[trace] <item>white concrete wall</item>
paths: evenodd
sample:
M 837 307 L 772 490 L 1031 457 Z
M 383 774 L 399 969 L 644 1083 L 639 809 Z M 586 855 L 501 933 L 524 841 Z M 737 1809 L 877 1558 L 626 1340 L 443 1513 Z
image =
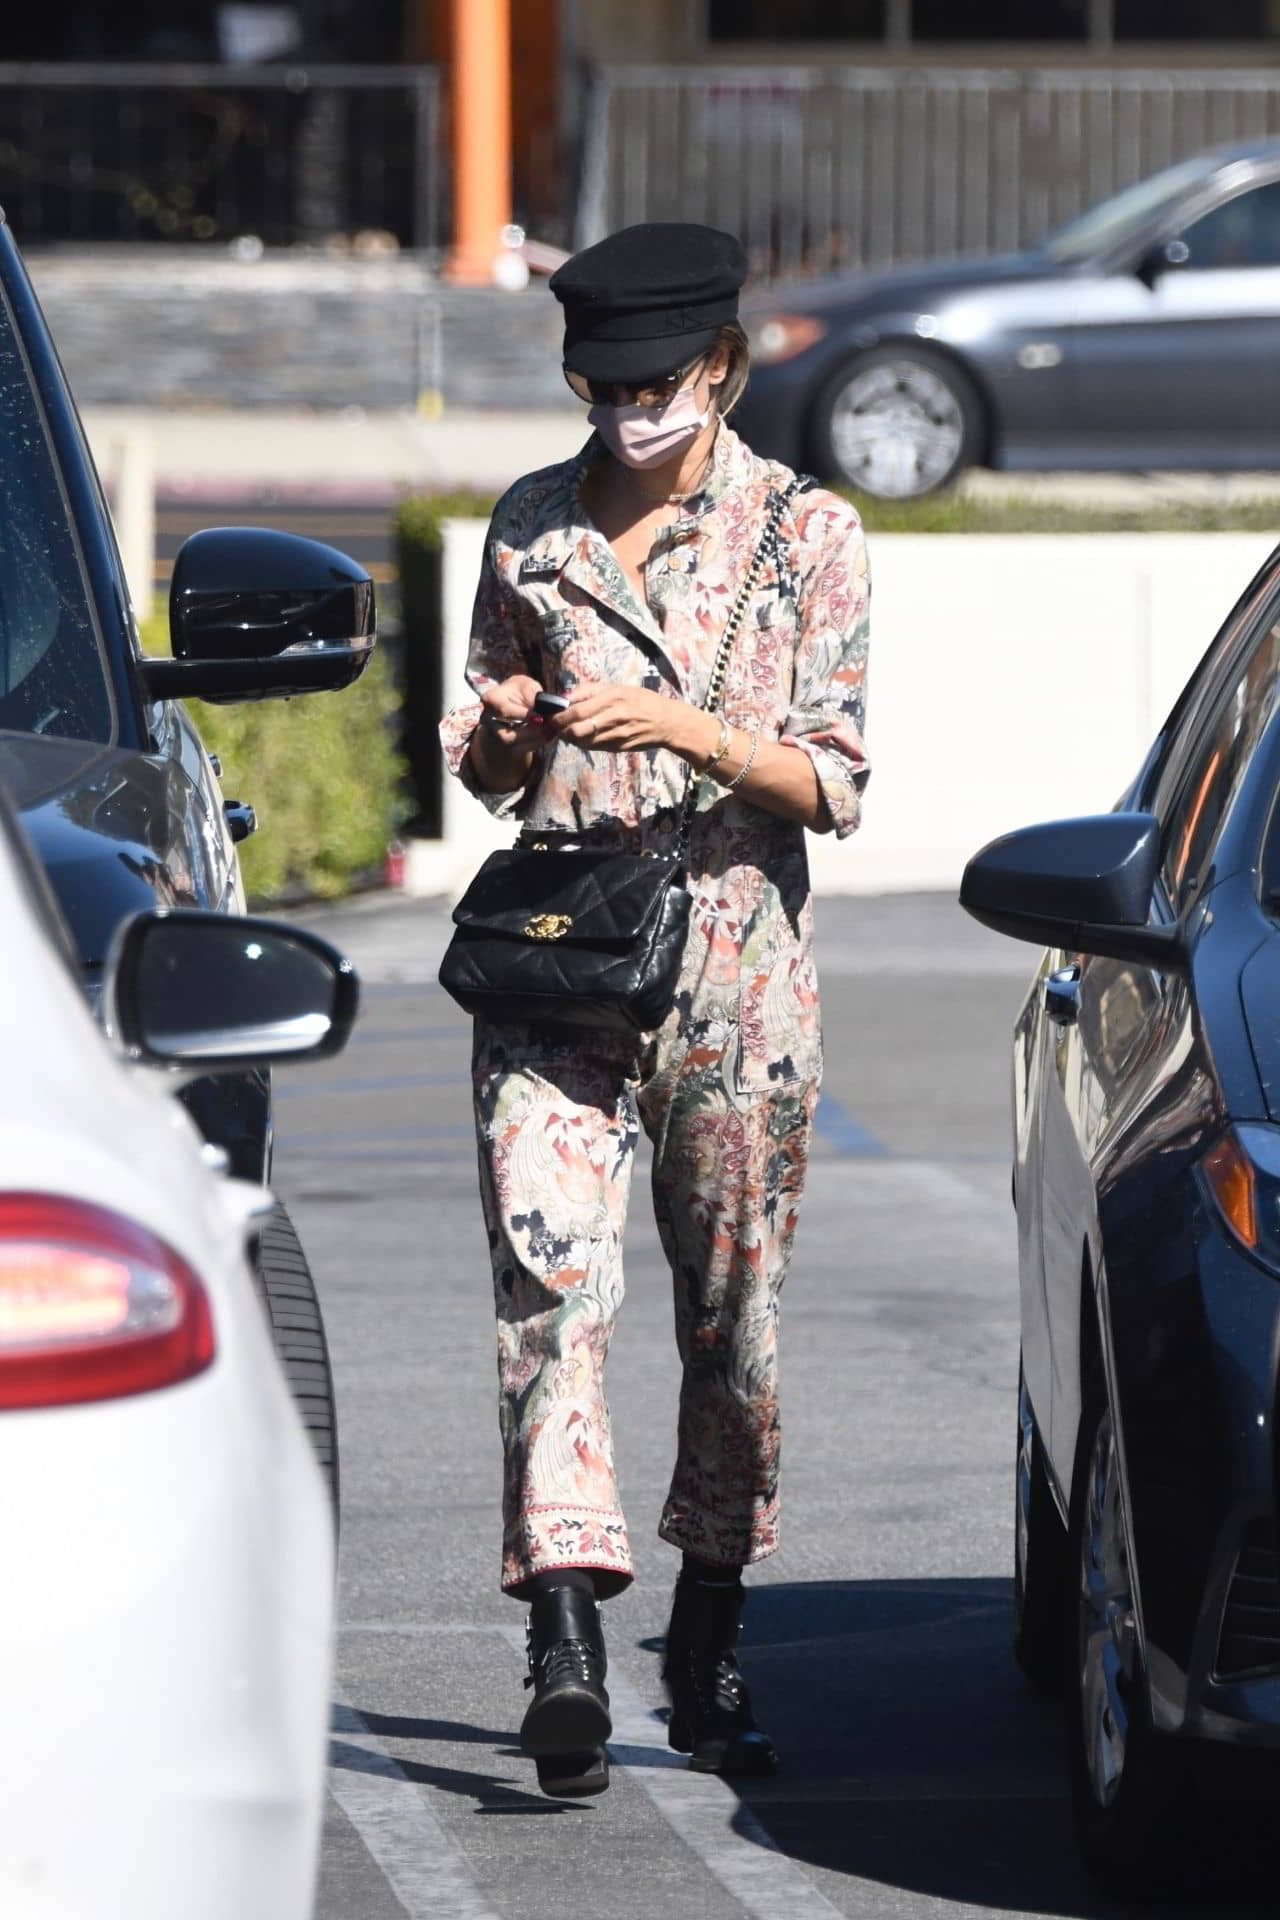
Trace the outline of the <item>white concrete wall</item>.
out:
M 410 840 L 406 850 L 405 889 L 412 894 L 458 896 L 488 852 L 512 842 L 518 829 L 510 822 L 496 823 L 480 802 L 462 788 L 458 780 L 445 776 L 440 841 Z M 480 569 L 487 523 L 478 519 L 450 519 L 444 525 L 443 608 L 443 681 L 445 704 L 451 706 L 470 696 L 465 677 L 472 608 Z
M 862 829 L 849 841 L 810 837 L 814 889 L 821 894 L 956 888 L 966 859 L 990 838 L 1022 823 L 1109 808 L 1134 772 L 1182 684 L 1274 541 L 1268 534 L 881 535 L 870 538 L 873 587 L 868 742 L 873 768 Z M 408 881 L 419 892 L 453 892 L 463 885 L 487 850 L 511 839 L 511 828 L 496 828 L 480 805 L 450 782 L 443 842 L 414 845 Z M 471 603 L 485 529 L 479 522 L 453 521 L 446 531 L 445 688 L 450 701 L 462 692 Z

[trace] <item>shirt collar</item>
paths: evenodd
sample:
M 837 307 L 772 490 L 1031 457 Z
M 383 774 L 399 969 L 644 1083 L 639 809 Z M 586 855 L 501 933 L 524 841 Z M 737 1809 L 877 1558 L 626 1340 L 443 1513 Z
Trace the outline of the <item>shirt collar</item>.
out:
M 585 524 L 578 498 L 579 485 L 586 468 L 603 447 L 599 437 L 593 432 L 575 457 L 562 466 L 543 503 L 542 524 L 526 551 L 525 564 L 541 573 L 561 568 L 566 578 L 662 646 L 662 627 L 648 606 L 639 603 L 609 547 L 597 530 Z M 684 505 L 680 516 L 661 532 L 659 545 L 676 545 L 697 535 L 706 516 L 716 511 L 733 489 L 746 489 L 754 477 L 754 455 L 727 423 L 720 423 L 703 483 Z

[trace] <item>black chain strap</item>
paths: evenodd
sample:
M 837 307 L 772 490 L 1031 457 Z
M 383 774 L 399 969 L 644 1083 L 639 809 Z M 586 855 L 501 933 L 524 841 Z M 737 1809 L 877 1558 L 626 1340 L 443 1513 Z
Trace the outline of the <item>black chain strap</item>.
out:
M 765 561 L 771 555 L 778 557 L 778 533 L 783 512 L 793 495 L 804 483 L 797 477 L 783 491 L 771 493 L 767 518 L 753 557 L 720 641 L 702 709 L 709 712 L 718 706 L 723 690 L 733 646 Z M 684 858 L 697 809 L 698 792 L 703 776 L 689 767 L 675 842 L 676 855 Z

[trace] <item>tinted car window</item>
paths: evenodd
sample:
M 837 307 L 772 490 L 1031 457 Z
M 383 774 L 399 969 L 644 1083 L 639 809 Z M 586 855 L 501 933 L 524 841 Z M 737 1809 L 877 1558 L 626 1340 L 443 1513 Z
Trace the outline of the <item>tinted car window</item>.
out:
M 1272 182 L 1239 195 L 1215 209 L 1187 228 L 1181 237 L 1189 248 L 1188 269 L 1205 269 L 1280 265 L 1280 182 Z
M 1228 693 L 1196 746 L 1165 822 L 1161 873 L 1169 896 L 1178 912 L 1197 890 L 1208 868 L 1221 826 L 1243 778 L 1251 755 L 1280 698 L 1280 619 L 1273 616 L 1247 654 Z
M 1083 259 L 1109 249 L 1124 240 L 1129 233 L 1142 230 L 1161 209 L 1170 208 L 1183 194 L 1203 182 L 1207 173 L 1203 157 L 1180 162 L 1130 186 L 1092 208 L 1048 236 L 1043 249 L 1054 261 L 1065 262 Z
M 0 301 L 0 730 L 54 734 L 109 743 L 113 736 L 113 714 L 109 683 L 71 520 L 8 304 Z

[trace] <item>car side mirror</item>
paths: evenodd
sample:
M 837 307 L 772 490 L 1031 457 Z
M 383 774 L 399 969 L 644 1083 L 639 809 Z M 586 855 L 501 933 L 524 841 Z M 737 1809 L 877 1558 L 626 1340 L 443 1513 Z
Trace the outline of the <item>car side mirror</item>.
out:
M 145 1063 L 194 1067 L 202 1074 L 328 1056 L 340 1051 L 349 1037 L 358 1007 L 358 980 L 351 963 L 325 941 L 304 930 L 265 919 L 199 910 L 154 910 L 134 915 L 119 932 L 107 961 L 104 995 L 107 1029 L 130 1058 Z
M 1190 260 L 1190 248 L 1186 241 L 1180 238 L 1173 238 L 1158 242 L 1143 254 L 1135 269 L 1136 277 L 1149 289 L 1153 289 L 1159 279 L 1167 273 L 1187 266 Z
M 996 931 L 1035 944 L 1174 970 L 1182 964 L 1184 951 L 1179 929 L 1150 926 L 1149 913 L 1160 860 L 1160 826 L 1152 814 L 1123 812 L 1045 823 L 1007 834 L 982 849 L 965 867 L 959 903 L 977 920 Z
M 335 548 L 286 532 L 254 528 L 217 528 L 193 534 L 179 550 L 172 573 L 169 601 L 172 659 L 144 659 L 141 673 L 151 698 L 196 698 L 225 703 L 346 687 L 358 677 L 372 656 L 376 635 L 374 589 L 368 572 Z

